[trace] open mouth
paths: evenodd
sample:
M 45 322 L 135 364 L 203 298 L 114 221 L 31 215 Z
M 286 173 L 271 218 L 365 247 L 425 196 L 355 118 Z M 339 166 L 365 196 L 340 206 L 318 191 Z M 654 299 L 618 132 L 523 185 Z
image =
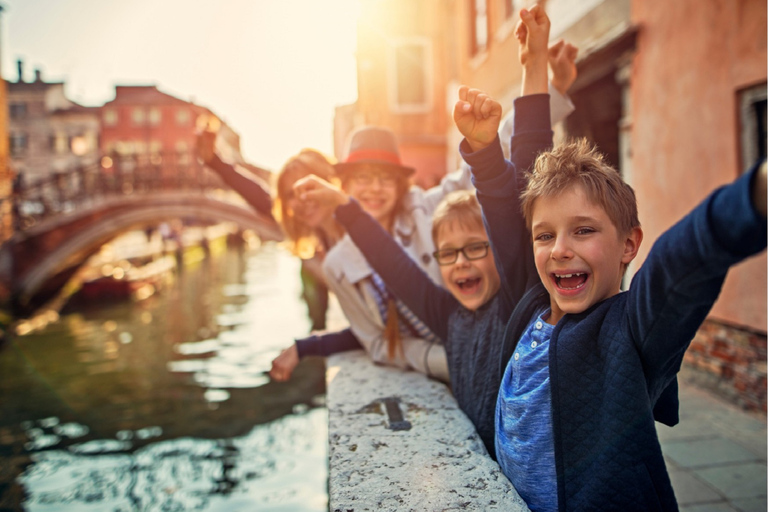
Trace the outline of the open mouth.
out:
M 480 286 L 481 278 L 465 278 L 456 280 L 455 283 L 456 285 L 463 294 L 471 294 L 477 292 Z
M 366 199 L 363 201 L 366 206 L 372 209 L 379 209 L 383 207 L 385 205 L 386 201 L 381 199 Z
M 557 287 L 563 290 L 576 290 L 582 288 L 585 284 L 588 278 L 588 274 L 584 273 L 572 273 L 568 274 L 553 274 Z

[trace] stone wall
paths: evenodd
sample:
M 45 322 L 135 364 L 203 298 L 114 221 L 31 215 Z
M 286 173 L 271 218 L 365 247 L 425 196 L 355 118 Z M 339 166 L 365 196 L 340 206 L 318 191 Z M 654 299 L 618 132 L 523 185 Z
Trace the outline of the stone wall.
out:
M 688 371 L 684 372 L 684 378 L 700 386 L 708 389 L 726 398 L 733 403 L 745 409 L 766 411 L 766 335 L 731 326 L 708 318 L 699 330 L 686 354 L 684 361 Z
M 459 408 L 448 387 L 421 374 L 373 364 L 361 350 L 333 355 L 327 361 L 327 404 L 329 415 L 329 510 L 333 512 L 366 511 L 500 510 L 520 512 L 529 510 L 498 466 L 488 455 L 473 425 Z

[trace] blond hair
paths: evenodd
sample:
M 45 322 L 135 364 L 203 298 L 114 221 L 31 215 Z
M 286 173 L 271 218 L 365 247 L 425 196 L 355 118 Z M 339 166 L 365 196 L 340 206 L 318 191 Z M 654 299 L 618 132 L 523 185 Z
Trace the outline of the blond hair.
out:
M 543 153 L 537 158 L 532 171 L 528 174 L 528 182 L 525 190 L 521 196 L 521 205 L 527 228 L 531 230 L 533 207 L 537 198 L 556 196 L 576 186 L 581 186 L 588 200 L 602 207 L 620 234 L 623 235 L 640 226 L 637 210 L 637 203 L 634 191 L 621 177 L 618 171 L 609 165 L 602 154 L 587 139 L 580 139 L 562 144 L 550 151 Z
M 445 226 L 458 225 L 467 228 L 473 229 L 479 227 L 484 229 L 481 209 L 474 192 L 470 190 L 459 190 L 446 195 L 436 208 L 433 214 L 432 221 L 432 240 L 437 249 L 439 231 Z
M 292 253 L 302 259 L 311 259 L 318 250 L 323 247 L 315 229 L 308 226 L 297 220 L 289 205 L 289 201 L 293 196 L 293 186 L 296 181 L 306 176 L 313 174 L 329 182 L 337 182 L 331 159 L 315 149 L 302 149 L 298 154 L 289 158 L 277 175 L 275 183 L 276 197 L 273 203 L 273 215 L 282 227 L 288 239 L 288 244 Z

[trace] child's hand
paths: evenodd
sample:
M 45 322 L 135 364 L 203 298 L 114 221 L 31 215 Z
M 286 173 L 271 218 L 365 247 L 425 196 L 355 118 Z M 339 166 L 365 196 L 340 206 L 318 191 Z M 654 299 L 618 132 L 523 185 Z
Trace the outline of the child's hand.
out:
M 530 10 L 522 9 L 520 13 L 520 19 L 516 31 L 516 36 L 520 45 L 519 54 L 520 61 L 523 67 L 522 95 L 543 94 L 548 93 L 547 74 L 548 48 L 547 49 L 550 26 L 550 22 L 543 8 L 538 4 L 533 6 Z
M 549 65 L 553 73 L 551 83 L 558 91 L 565 95 L 576 79 L 577 75 L 577 70 L 575 62 L 578 52 L 578 48 L 561 40 L 549 47 L 548 54 Z
M 321 178 L 315 175 L 309 175 L 295 182 L 293 186 L 295 197 L 302 201 L 315 201 L 321 204 L 328 205 L 335 207 L 349 202 L 349 196 L 336 186 Z
M 544 10 L 540 5 L 536 4 L 529 10 L 521 9 L 520 14 L 520 20 L 517 25 L 515 35 L 520 45 L 519 52 L 520 63 L 524 66 L 528 63 L 530 59 L 535 59 L 539 60 L 546 59 L 548 48 L 547 49 L 550 27 L 550 21 Z
M 295 343 L 288 348 L 283 350 L 278 357 L 273 360 L 271 369 L 268 375 L 275 381 L 280 382 L 284 382 L 290 379 L 292 373 L 299 362 L 299 357 L 297 348 Z
M 467 140 L 473 151 L 478 151 L 490 145 L 496 139 L 501 119 L 502 111 L 501 105 L 486 94 L 476 89 L 471 89 L 466 86 L 461 86 L 459 90 L 459 100 L 455 105 L 453 115 L 457 127 Z

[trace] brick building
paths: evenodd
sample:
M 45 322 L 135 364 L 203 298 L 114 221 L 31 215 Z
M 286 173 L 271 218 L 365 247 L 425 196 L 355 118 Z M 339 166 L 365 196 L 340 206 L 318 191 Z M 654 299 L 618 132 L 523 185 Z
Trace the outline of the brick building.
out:
M 570 93 L 577 110 L 556 129 L 558 136 L 584 136 L 595 142 L 636 191 L 645 235 L 642 250 L 629 273 L 642 264 L 655 239 L 717 186 L 731 181 L 766 152 L 766 3 L 761 0 L 549 0 L 544 3 L 552 21 L 551 40 L 563 38 L 579 46 L 579 76 Z M 508 110 L 519 93 L 521 76 L 514 33 L 518 9 L 534 4 L 529 0 L 371 0 L 364 3 L 358 37 L 358 102 L 336 109 L 336 153 L 341 156 L 343 136 L 359 124 L 379 124 L 393 129 L 399 138 L 404 160 L 420 169 L 419 184 L 430 184 L 447 170 L 456 169 L 459 137 L 450 117 L 459 83 L 489 91 Z M 763 254 L 731 270 L 722 293 L 686 357 L 687 374 L 747 408 L 766 409 L 766 258 Z
M 224 159 L 233 162 L 242 162 L 239 136 L 208 109 L 165 93 L 161 91 L 154 85 L 117 85 L 115 89 L 115 98 L 102 106 L 100 110 L 101 117 L 100 148 L 104 155 L 116 154 L 122 157 L 130 156 L 143 157 L 172 156 L 182 163 L 187 162 L 192 158 L 197 130 L 209 127 L 218 131 L 217 148 Z
M 35 78 L 30 83 L 24 80 L 23 62 L 18 60 L 18 80 L 7 84 L 8 123 L 10 160 L 13 171 L 27 184 L 35 183 L 56 173 L 95 163 L 98 159 L 99 114 L 97 108 L 81 106 L 65 97 L 64 82 L 45 82 L 39 69 L 35 71 Z

